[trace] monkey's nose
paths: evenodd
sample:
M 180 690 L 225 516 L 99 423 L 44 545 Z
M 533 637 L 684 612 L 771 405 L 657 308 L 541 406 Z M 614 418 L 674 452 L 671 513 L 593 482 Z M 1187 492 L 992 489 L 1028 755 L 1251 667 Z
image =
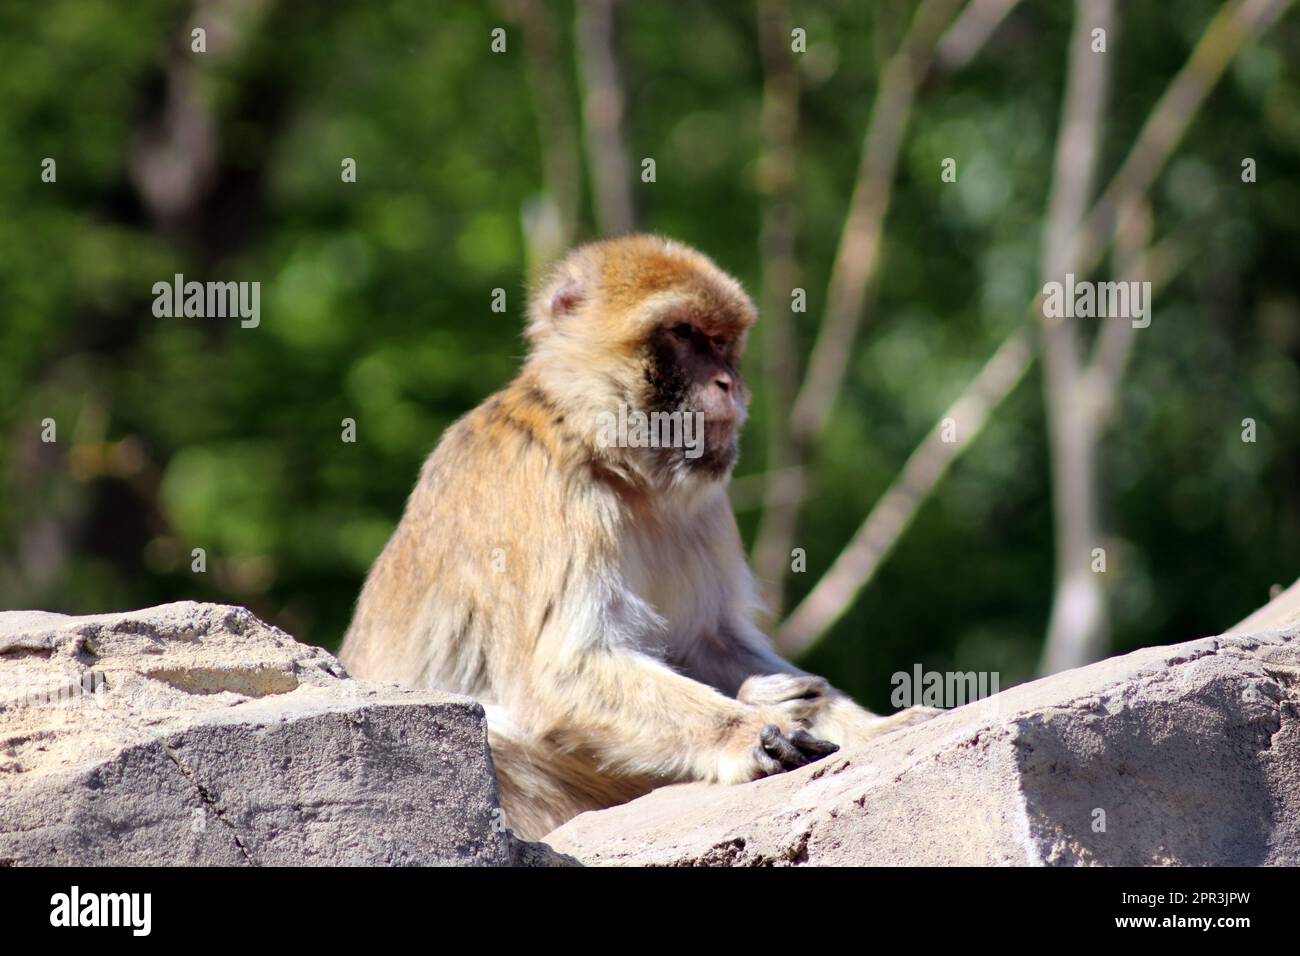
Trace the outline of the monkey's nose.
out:
M 731 378 L 726 375 L 720 374 L 715 377 L 714 383 L 719 389 L 725 393 L 729 393 L 733 385 Z

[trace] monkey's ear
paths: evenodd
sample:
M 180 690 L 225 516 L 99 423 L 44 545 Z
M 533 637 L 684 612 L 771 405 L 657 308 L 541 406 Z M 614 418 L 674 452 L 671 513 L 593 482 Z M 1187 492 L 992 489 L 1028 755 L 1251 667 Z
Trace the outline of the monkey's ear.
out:
M 530 305 L 528 326 L 525 334 L 534 343 L 539 342 L 582 307 L 588 298 L 588 286 L 580 272 L 572 263 L 566 263 L 568 268 L 563 267 L 537 290 Z
M 552 292 L 549 307 L 553 319 L 559 320 L 575 311 L 581 305 L 585 297 L 584 292 L 577 280 L 567 280 Z

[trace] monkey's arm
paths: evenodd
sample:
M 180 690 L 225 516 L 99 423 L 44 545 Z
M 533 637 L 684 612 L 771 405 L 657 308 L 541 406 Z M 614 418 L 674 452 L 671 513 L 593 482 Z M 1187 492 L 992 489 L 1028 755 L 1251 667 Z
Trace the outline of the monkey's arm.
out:
M 707 564 L 716 574 L 704 583 L 705 592 L 716 595 L 717 617 L 692 620 L 695 631 L 668 641 L 674 665 L 685 674 L 743 703 L 782 712 L 792 724 L 808 729 L 815 736 L 842 745 L 853 745 L 934 716 L 935 710 L 915 707 L 886 717 L 871 713 L 819 676 L 812 675 L 781 657 L 753 620 L 757 589 L 746 561 L 735 518 L 725 495 L 719 495 L 709 511 L 701 512 L 695 519 L 709 527 L 705 539 L 717 545 L 717 555 Z
M 766 637 L 749 620 L 733 619 L 721 626 L 719 640 L 704 643 L 705 652 L 695 655 L 689 662 L 688 673 L 749 705 L 782 710 L 798 726 L 806 727 L 814 736 L 845 746 L 859 744 L 886 733 L 927 720 L 941 712 L 932 708 L 912 707 L 887 716 L 877 715 L 855 703 L 848 695 L 832 686 L 823 678 L 807 673 L 778 655 Z
M 575 661 L 572 671 L 558 673 L 549 699 L 565 702 L 563 716 L 548 729 L 545 735 L 562 746 L 590 752 L 601 766 L 627 775 L 676 780 L 696 779 L 735 783 L 798 767 L 835 751 L 835 746 L 817 739 L 790 719 L 789 712 L 781 707 L 757 707 L 726 696 L 637 651 L 618 648 L 594 651 Z

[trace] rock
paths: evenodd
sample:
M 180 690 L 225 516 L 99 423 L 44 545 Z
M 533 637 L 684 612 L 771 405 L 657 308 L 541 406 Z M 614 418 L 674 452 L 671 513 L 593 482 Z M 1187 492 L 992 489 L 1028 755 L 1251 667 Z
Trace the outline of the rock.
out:
M 354 682 L 328 653 L 294 640 L 241 608 L 184 602 L 135 612 L 78 617 L 36 612 L 0 613 L 0 865 L 357 864 L 567 865 L 576 862 L 633 865 L 1117 864 L 1300 865 L 1300 588 L 1295 587 L 1227 634 L 1170 647 L 1150 648 L 1026 684 L 792 773 L 733 788 L 698 784 L 664 788 L 627 805 L 579 816 L 536 844 L 522 844 L 502 828 L 481 706 L 468 698 Z
M 663 788 L 623 806 L 579 815 L 544 838 L 553 848 L 589 864 L 686 866 L 1015 864 L 1212 865 L 1300 865 L 1300 630 L 1228 635 L 1144 650 L 1025 684 L 794 772 L 739 786 L 692 784 Z
M 133 612 L 79 618 L 33 611 L 0 614 L 0 865 L 148 865 L 539 864 L 557 861 L 545 847 L 521 845 L 499 825 L 499 806 L 481 705 L 465 697 L 368 685 L 349 679 L 337 661 L 321 649 L 299 643 L 242 608 L 184 602 Z

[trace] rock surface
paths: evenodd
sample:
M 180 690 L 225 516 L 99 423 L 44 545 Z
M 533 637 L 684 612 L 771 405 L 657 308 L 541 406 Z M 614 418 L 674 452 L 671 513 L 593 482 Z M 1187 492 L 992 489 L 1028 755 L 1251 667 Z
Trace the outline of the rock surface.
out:
M 1293 628 L 1269 633 L 1234 633 L 1173 646 L 1150 648 L 1020 686 L 792 773 L 736 787 L 692 784 L 663 788 L 626 805 L 579 816 L 544 838 L 547 844 L 588 864 L 690 866 L 799 865 L 1083 864 L 1300 865 L 1300 632 Z
M 242 608 L 184 602 L 133 612 L 77 618 L 35 611 L 0 613 L 0 865 L 160 864 L 452 864 L 485 865 L 550 862 L 544 848 L 522 845 L 498 825 L 499 807 L 480 705 L 465 697 L 372 686 L 351 680 L 328 652 L 296 641 Z
M 349 679 L 330 654 L 294 640 L 241 608 L 183 602 L 131 613 L 78 617 L 36 612 L 0 613 L 0 866 L 56 864 L 390 864 L 553 865 L 573 862 L 551 849 L 597 865 L 1200 864 L 1300 864 L 1300 590 L 1299 585 L 1225 635 L 1168 647 L 1151 648 L 1017 687 L 790 774 L 734 788 L 695 784 L 665 788 L 624 806 L 582 815 L 536 844 L 521 844 L 502 828 L 481 706 L 465 697 L 376 686 Z

